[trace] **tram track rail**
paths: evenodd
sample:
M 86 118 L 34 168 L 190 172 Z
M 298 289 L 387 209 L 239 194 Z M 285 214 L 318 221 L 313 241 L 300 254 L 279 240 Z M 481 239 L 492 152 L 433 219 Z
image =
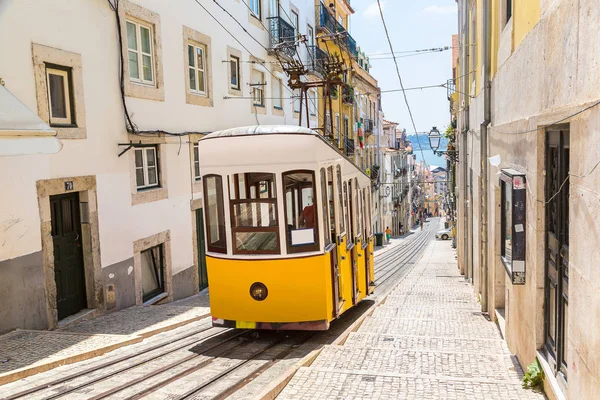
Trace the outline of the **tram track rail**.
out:
M 375 269 L 375 279 L 376 287 L 380 287 L 392 279 L 399 273 L 404 270 L 407 265 L 411 263 L 414 259 L 422 250 L 430 240 L 435 230 L 433 226 L 429 226 L 425 231 L 416 233 L 412 240 L 395 249 L 390 250 L 375 260 L 378 265 Z M 383 266 L 381 263 L 383 257 Z
M 193 399 L 197 398 L 224 399 L 241 389 L 291 353 L 294 349 L 312 339 L 319 332 L 302 332 L 273 334 L 257 334 L 251 331 L 241 331 L 205 326 L 185 333 L 175 339 L 167 340 L 142 349 L 138 352 L 108 360 L 60 378 L 5 397 L 6 400 L 15 400 L 34 396 L 46 400 L 65 398 L 75 394 L 81 396 L 89 392 L 89 399 L 97 400 L 116 397 L 135 400 L 150 396 L 154 397 L 168 393 L 168 399 Z M 400 274 L 408 272 L 407 266 L 415 261 L 430 240 L 437 224 L 430 224 L 424 232 L 418 232 L 408 237 L 405 242 L 375 258 L 376 266 L 375 270 L 377 287 L 381 287 L 384 292 L 395 283 Z M 200 377 L 198 384 L 192 387 L 178 387 L 178 382 L 187 377 L 188 382 Z M 124 381 L 125 374 L 132 375 Z M 240 343 L 233 343 L 236 338 Z
M 67 391 L 61 391 L 43 399 L 47 400 L 54 399 L 89 385 L 109 378 L 118 374 L 132 369 L 195 344 L 204 342 L 219 335 L 234 331 L 230 329 L 213 328 L 211 325 L 185 334 L 178 338 L 157 344 L 144 349 L 139 352 L 116 358 L 66 376 L 2 398 L 2 400 L 13 400 L 25 398 L 35 393 L 52 389 L 59 385 L 114 366 L 144 355 L 148 355 L 151 357 L 139 359 L 131 365 L 119 368 L 117 371 L 95 379 L 94 382 L 90 382 L 74 387 Z M 212 330 L 216 331 L 206 337 L 198 338 L 192 338 L 195 336 Z M 150 353 L 164 348 L 168 349 L 159 352 L 155 355 Z M 239 336 L 247 331 L 234 334 L 234 337 Z M 174 344 L 177 344 L 173 348 L 167 348 Z M 194 339 L 186 340 L 190 338 Z

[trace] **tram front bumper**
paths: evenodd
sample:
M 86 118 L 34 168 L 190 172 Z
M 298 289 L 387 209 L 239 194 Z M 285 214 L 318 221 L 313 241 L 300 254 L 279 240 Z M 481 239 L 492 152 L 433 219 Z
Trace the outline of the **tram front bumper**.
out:
M 212 320 L 212 324 L 214 327 L 218 327 L 240 329 L 272 330 L 294 330 L 317 331 L 324 331 L 329 329 L 330 323 L 326 320 L 299 322 L 284 322 L 278 323 L 256 322 L 240 321 L 226 320 L 213 317 Z

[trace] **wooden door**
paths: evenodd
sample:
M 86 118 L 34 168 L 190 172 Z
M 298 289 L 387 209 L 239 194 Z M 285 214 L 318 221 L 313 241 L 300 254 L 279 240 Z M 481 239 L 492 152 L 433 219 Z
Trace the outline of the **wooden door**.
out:
M 54 254 L 54 270 L 57 293 L 56 297 L 59 320 L 76 313 L 87 307 L 86 296 L 84 264 L 83 259 L 79 199 L 78 193 L 50 196 L 52 234 Z

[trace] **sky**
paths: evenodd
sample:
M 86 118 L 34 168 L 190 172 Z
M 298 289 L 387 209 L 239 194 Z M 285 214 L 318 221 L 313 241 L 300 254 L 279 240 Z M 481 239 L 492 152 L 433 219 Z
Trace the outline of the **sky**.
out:
M 397 59 L 404 88 L 442 84 L 452 77 L 451 51 L 452 37 L 457 31 L 457 8 L 455 0 L 381 0 L 385 18 L 395 52 L 450 46 L 450 50 L 436 53 L 428 53 Z M 368 55 L 390 52 L 376 0 L 350 0 L 355 12 L 351 17 L 350 32 L 362 50 Z M 418 132 L 429 132 L 433 126 L 437 126 L 442 133 L 450 122 L 449 104 L 445 87 L 406 92 L 415 123 Z M 407 129 L 407 134 L 415 133 L 401 92 L 382 94 L 382 106 L 386 119 L 400 123 L 399 127 Z M 372 57 L 370 74 L 378 80 L 381 90 L 400 89 L 393 58 L 376 60 Z M 390 57 L 389 54 L 375 57 Z

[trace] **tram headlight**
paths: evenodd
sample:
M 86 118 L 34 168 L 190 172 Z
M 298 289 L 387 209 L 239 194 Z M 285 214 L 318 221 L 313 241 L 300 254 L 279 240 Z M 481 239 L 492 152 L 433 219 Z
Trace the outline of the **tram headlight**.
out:
M 265 300 L 268 295 L 268 291 L 266 286 L 262 283 L 258 282 L 256 282 L 251 285 L 250 290 L 250 294 L 253 299 L 257 301 L 260 301 Z

